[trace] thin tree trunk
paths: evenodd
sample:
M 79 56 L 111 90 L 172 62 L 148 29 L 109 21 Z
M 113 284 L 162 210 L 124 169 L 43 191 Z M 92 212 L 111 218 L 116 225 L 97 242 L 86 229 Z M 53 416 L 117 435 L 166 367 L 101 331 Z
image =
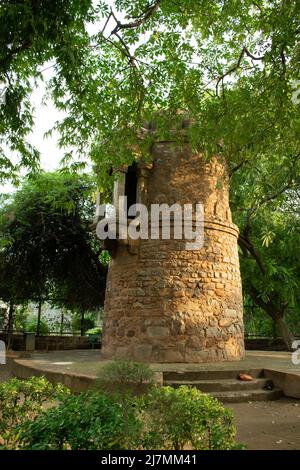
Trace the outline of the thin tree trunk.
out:
M 84 336 L 84 310 L 82 310 L 81 315 L 81 331 L 80 329 L 81 333 L 80 332 L 81 336 Z
M 275 302 L 270 299 L 267 302 L 263 301 L 258 291 L 254 286 L 250 284 L 250 295 L 253 301 L 268 314 L 276 325 L 288 351 L 292 351 L 292 344 L 295 339 L 284 318 L 284 311 L 288 305 L 281 306 L 283 307 L 279 309 Z M 250 225 L 250 217 L 244 230 L 243 234 L 239 236 L 238 242 L 245 257 L 249 253 L 255 261 L 263 277 L 267 276 L 267 269 L 260 257 L 259 252 L 255 248 L 249 236 L 251 228 Z
M 258 292 L 252 285 L 250 291 L 250 295 L 252 299 L 255 303 L 257 305 L 268 314 L 276 325 L 278 329 L 280 335 L 288 351 L 292 351 L 292 344 L 295 339 L 291 331 L 284 318 L 283 310 L 279 312 L 272 300 L 263 301 Z
M 64 313 L 62 310 L 61 317 L 60 332 L 61 337 L 63 334 L 64 317 Z
M 276 316 L 274 320 L 278 328 L 278 330 L 286 346 L 288 351 L 292 351 L 293 350 L 292 345 L 295 340 L 295 338 L 289 327 L 286 322 L 283 316 Z
M 38 307 L 37 306 L 38 312 L 37 324 L 36 335 L 39 336 L 40 336 L 40 330 L 41 320 L 42 306 L 42 302 L 43 301 L 39 300 Z

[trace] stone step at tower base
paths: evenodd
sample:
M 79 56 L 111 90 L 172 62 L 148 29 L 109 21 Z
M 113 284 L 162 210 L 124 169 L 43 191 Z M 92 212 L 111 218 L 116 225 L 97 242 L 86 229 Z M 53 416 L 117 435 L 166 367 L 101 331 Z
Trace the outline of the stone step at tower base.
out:
M 176 388 L 182 385 L 188 385 L 193 386 L 204 392 L 212 395 L 224 403 L 238 403 L 243 402 L 266 401 L 280 399 L 283 395 L 283 391 L 275 387 L 273 381 L 265 377 L 263 369 L 252 369 L 239 371 L 235 370 L 217 371 L 174 372 L 163 372 L 163 384 L 171 386 Z M 245 373 L 250 375 L 255 379 L 252 381 L 242 381 L 238 379 L 238 373 Z

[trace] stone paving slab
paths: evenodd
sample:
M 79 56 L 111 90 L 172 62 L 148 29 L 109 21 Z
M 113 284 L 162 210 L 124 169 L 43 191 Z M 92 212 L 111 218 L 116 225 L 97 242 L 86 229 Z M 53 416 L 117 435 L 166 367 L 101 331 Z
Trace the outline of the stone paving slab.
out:
M 170 371 L 198 371 L 209 370 L 209 371 L 230 369 L 231 370 L 258 369 L 259 368 L 272 369 L 283 372 L 287 372 L 300 375 L 300 365 L 294 365 L 292 362 L 292 354 L 287 352 L 257 351 L 247 351 L 245 359 L 239 361 L 206 363 L 197 363 L 189 364 L 179 363 L 151 364 L 152 369 L 157 372 Z M 102 359 L 100 350 L 71 350 L 69 351 L 62 351 L 39 353 L 41 352 L 34 353 L 28 357 L 18 357 L 17 362 L 25 366 L 64 373 L 73 373 L 88 376 L 100 376 L 102 367 L 110 361 Z
M 101 350 L 81 350 L 77 351 L 38 352 L 31 354 L 21 353 L 20 357 L 14 360 L 13 374 L 20 378 L 27 379 L 33 375 L 44 376 L 54 383 L 63 383 L 73 391 L 78 392 L 94 387 L 96 379 L 101 376 L 101 371 L 104 365 L 111 361 L 101 359 Z M 265 376 L 273 380 L 276 387 L 284 392 L 286 396 L 300 399 L 300 365 L 292 364 L 292 354 L 287 352 L 255 351 L 248 351 L 245 358 L 240 361 L 188 364 L 180 363 L 158 364 L 150 364 L 156 375 L 157 383 L 163 383 L 163 372 L 204 372 L 213 373 L 217 371 L 238 371 L 251 371 L 263 369 Z

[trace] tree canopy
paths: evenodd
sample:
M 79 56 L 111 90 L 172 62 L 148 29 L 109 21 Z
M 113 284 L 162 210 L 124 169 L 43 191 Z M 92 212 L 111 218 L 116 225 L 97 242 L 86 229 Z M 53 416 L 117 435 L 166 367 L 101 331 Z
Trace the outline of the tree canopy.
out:
M 217 0 L 213 2 L 205 0 L 180 0 L 173 2 L 166 0 L 117 0 L 113 1 L 69 0 L 10 0 L 0 3 L 0 78 L 7 84 L 6 103 L 0 107 L 2 145 L 6 144 L 20 155 L 19 164 L 14 165 L 3 145 L 1 157 L 2 177 L 10 176 L 22 165 L 34 170 L 37 164 L 37 152 L 26 144 L 26 137 L 33 126 L 33 112 L 30 102 L 30 92 L 41 77 L 43 66 L 52 67 L 53 74 L 47 88 L 57 108 L 65 112 L 67 116 L 56 126 L 60 133 L 60 144 L 69 149 L 64 162 L 75 166 L 90 159 L 95 163 L 101 184 L 107 185 L 107 168 L 132 161 L 136 157 L 133 147 L 145 119 L 151 120 L 155 111 L 165 109 L 160 134 L 168 131 L 167 121 L 180 110 L 195 118 L 195 123 L 189 131 L 193 146 L 201 145 L 209 155 L 217 152 L 223 155 L 229 163 L 230 171 L 234 171 L 246 162 L 254 164 L 263 157 L 293 159 L 299 156 L 299 100 L 293 99 L 293 88 L 299 79 L 300 41 L 300 6 L 298 0 Z M 147 157 L 151 136 L 140 145 L 139 153 Z
M 284 340 L 290 350 L 294 339 L 292 332 L 299 334 L 300 322 L 299 324 L 300 300 L 299 292 L 300 274 L 298 255 L 300 240 L 300 191 L 297 164 L 294 168 L 292 160 L 282 167 L 282 159 L 274 158 L 272 162 L 266 159 L 261 159 L 256 166 L 251 169 L 247 165 L 233 176 L 231 183 L 232 206 L 234 218 L 240 229 L 239 244 L 244 296 L 251 300 L 256 306 L 261 308 L 273 321 Z
M 106 273 L 106 268 L 100 261 L 101 249 L 91 231 L 90 226 L 94 208 L 92 194 L 93 187 L 88 177 L 56 173 L 44 173 L 27 181 L 0 210 L 0 242 L 2 246 L 0 252 L 0 298 L 13 304 L 21 304 L 28 301 L 40 301 L 47 300 L 56 305 L 75 311 L 87 311 L 96 309 L 103 305 Z
M 29 137 L 34 125 L 34 111 L 31 101 L 31 93 L 44 77 L 44 70 L 52 71 L 47 87 L 47 96 L 65 116 L 55 127 L 59 133 L 59 144 L 66 149 L 63 165 L 78 171 L 91 162 L 100 188 L 109 190 L 111 186 L 110 168 L 128 164 L 138 157 L 149 158 L 149 150 L 154 139 L 167 138 L 171 126 L 182 120 L 182 116 L 191 118 L 192 125 L 187 130 L 192 147 L 204 149 L 208 157 L 217 153 L 226 160 L 231 178 L 231 195 L 234 218 L 240 228 L 241 259 L 245 293 L 268 312 L 272 311 L 274 321 L 282 319 L 289 308 L 299 308 L 299 272 L 294 255 L 297 249 L 299 235 L 300 129 L 300 2 L 296 0 L 175 0 L 8 0 L 0 2 L 0 79 L 5 90 L 5 99 L 0 106 L 0 179 L 17 179 L 22 169 L 34 174 L 38 169 L 38 150 L 29 145 Z M 156 130 L 145 133 L 140 140 L 141 129 L 155 118 L 157 122 Z M 55 268 L 65 290 L 61 267 L 66 261 L 61 251 L 62 261 Z

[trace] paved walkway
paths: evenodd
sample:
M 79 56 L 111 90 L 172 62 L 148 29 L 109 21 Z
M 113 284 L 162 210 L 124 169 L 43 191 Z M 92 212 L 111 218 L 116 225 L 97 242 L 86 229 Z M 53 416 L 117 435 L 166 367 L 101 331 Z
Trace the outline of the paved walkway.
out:
M 101 350 L 78 350 L 74 351 L 64 351 L 48 352 L 42 353 L 38 352 L 33 354 L 27 358 L 19 358 L 18 362 L 31 367 L 55 372 L 77 374 L 93 377 L 100 375 L 102 367 L 110 361 L 101 359 Z M 195 364 L 184 364 L 180 363 L 162 364 L 150 364 L 154 371 L 184 371 L 211 370 L 209 371 L 232 369 L 241 370 L 262 368 L 275 369 L 278 371 L 287 372 L 300 375 L 300 365 L 293 365 L 291 353 L 286 352 L 254 351 L 247 351 L 245 359 L 241 361 Z
M 235 418 L 235 424 L 237 428 L 237 441 L 246 444 L 248 450 L 300 450 L 300 401 L 287 398 L 282 398 L 279 400 L 264 402 L 258 402 L 236 403 L 226 404 L 225 406 L 233 410 Z

